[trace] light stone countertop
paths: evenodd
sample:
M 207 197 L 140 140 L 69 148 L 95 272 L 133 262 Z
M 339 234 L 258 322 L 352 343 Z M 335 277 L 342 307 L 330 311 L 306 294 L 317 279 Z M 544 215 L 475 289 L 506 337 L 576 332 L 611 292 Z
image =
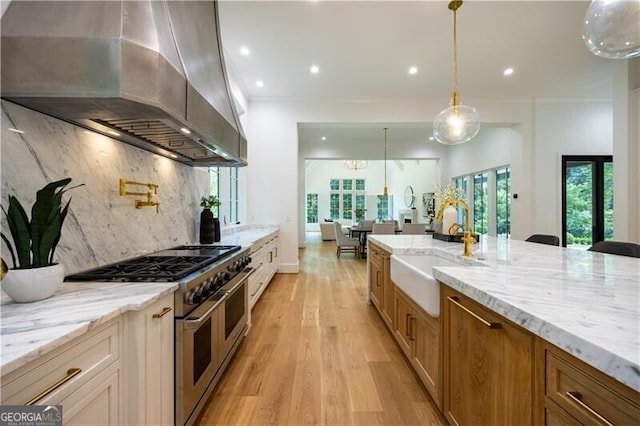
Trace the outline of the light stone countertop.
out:
M 640 392 L 640 259 L 498 238 L 482 235 L 481 242 L 474 245 L 473 260 L 462 258 L 463 245 L 459 243 L 447 243 L 434 239 L 430 236 L 370 235 L 368 239 L 393 254 L 434 254 L 447 259 L 473 265 L 457 267 L 434 267 L 434 277 L 448 286 L 460 292 L 630 387 Z
M 4 375 L 63 345 L 71 340 L 108 321 L 128 311 L 141 310 L 167 295 L 172 294 L 179 286 L 175 283 L 65 282 L 50 299 L 31 303 L 15 303 L 2 291 L 0 301 L 0 372 Z M 275 235 L 279 229 L 276 225 L 262 227 L 243 227 L 224 231 L 220 244 L 228 244 L 248 246 L 261 239 Z

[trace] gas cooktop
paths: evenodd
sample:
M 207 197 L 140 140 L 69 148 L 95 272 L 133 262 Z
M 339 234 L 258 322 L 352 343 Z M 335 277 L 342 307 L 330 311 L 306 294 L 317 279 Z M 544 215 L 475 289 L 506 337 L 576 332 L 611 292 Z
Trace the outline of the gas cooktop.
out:
M 65 277 L 65 281 L 103 281 L 126 282 L 157 282 L 164 281 L 168 282 L 177 281 L 203 268 L 229 256 L 234 252 L 240 250 L 241 246 L 211 245 L 184 245 L 138 257 L 95 268 Z

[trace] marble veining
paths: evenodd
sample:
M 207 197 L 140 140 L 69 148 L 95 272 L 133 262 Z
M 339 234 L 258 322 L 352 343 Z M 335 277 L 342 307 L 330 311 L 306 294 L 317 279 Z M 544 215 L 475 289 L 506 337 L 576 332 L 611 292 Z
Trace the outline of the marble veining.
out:
M 1 163 L 1 177 L 2 205 L 6 206 L 9 193 L 16 195 L 27 208 L 35 201 L 35 192 L 48 182 L 68 177 L 73 179 L 72 184 L 84 184 L 66 193 L 72 200 L 59 245 L 56 251 L 56 260 L 64 265 L 68 274 L 192 241 L 197 237 L 197 224 L 200 212 L 199 201 L 201 196 L 208 193 L 209 181 L 208 169 L 190 167 L 121 142 L 3 100 L 2 104 Z M 153 208 L 134 209 L 135 196 L 119 196 L 119 178 L 159 184 L 157 199 L 161 203 L 159 215 Z M 2 256 L 6 261 L 9 257 L 3 245 Z M 6 230 L 6 220 L 2 217 L 2 229 Z M 9 128 L 19 129 L 25 133 L 12 132 Z
M 434 240 L 428 236 L 399 236 L 371 235 L 369 239 L 393 254 L 435 254 L 466 266 L 434 267 L 435 278 L 607 374 L 634 389 L 640 391 L 640 259 L 483 236 L 482 242 L 474 245 L 473 259 L 462 258 L 462 245 Z

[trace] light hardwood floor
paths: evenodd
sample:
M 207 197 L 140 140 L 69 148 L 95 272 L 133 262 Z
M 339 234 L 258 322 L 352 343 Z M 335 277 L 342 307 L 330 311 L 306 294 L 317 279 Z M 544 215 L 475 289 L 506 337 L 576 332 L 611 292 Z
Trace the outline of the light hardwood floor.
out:
M 252 311 L 252 327 L 221 380 L 198 421 L 202 425 L 446 425 L 431 399 L 413 374 L 373 306 L 366 303 L 365 292 L 366 262 L 348 253 L 337 259 L 335 242 L 321 242 L 319 233 L 308 233 L 307 248 L 300 250 L 300 272 L 296 274 L 277 274 Z

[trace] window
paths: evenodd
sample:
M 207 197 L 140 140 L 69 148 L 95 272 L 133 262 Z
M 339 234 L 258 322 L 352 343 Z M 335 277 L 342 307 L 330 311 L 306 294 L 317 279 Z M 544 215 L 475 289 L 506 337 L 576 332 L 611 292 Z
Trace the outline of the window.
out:
M 466 201 L 467 195 L 467 186 L 468 178 L 469 177 L 466 176 L 455 179 L 455 186 L 459 191 L 462 195 L 462 196 Z M 457 223 L 463 224 L 466 222 L 465 213 L 462 209 L 458 209 L 457 218 Z
M 360 208 L 364 210 L 366 208 L 365 195 L 366 184 L 365 179 L 330 179 L 330 206 L 329 210 L 331 219 L 336 220 L 343 219 L 352 221 L 355 217 L 355 209 Z
M 510 237 L 510 201 L 511 197 L 510 182 L 510 167 L 495 170 L 496 186 L 496 235 L 500 237 Z
M 474 227 L 475 232 L 481 234 L 486 234 L 488 231 L 488 172 L 482 172 L 480 173 L 476 173 L 473 178 L 473 186 L 474 200 L 473 205 Z
M 330 194 L 330 218 L 335 221 L 335 220 L 339 220 L 340 216 L 340 194 L 335 193 L 331 193 L 333 194 Z
M 318 223 L 318 193 L 310 193 L 306 195 L 306 223 Z
M 472 227 L 474 231 L 480 234 L 487 234 L 506 238 L 510 238 L 511 208 L 511 167 L 507 165 L 499 168 L 475 172 L 469 175 L 453 178 L 456 188 L 468 199 L 472 199 L 468 202 L 473 220 Z M 458 208 L 458 223 L 465 223 L 464 212 Z M 469 182 L 474 182 L 469 189 Z M 467 189 L 471 190 L 470 195 Z
M 218 167 L 212 167 L 209 169 L 210 185 L 210 194 L 220 198 L 219 191 L 220 171 Z M 211 209 L 214 217 L 219 217 L 219 207 L 217 206 Z
M 230 170 L 230 194 L 229 201 L 230 223 L 234 224 L 239 221 L 238 212 L 238 203 L 239 205 L 238 196 L 238 168 L 232 167 Z
M 344 193 L 342 194 L 343 198 L 343 218 L 347 220 L 352 220 L 353 216 L 353 194 L 349 193 L 345 194 Z
M 377 211 L 376 218 L 380 221 L 392 219 L 393 215 L 393 208 L 392 197 L 388 195 L 377 195 Z

